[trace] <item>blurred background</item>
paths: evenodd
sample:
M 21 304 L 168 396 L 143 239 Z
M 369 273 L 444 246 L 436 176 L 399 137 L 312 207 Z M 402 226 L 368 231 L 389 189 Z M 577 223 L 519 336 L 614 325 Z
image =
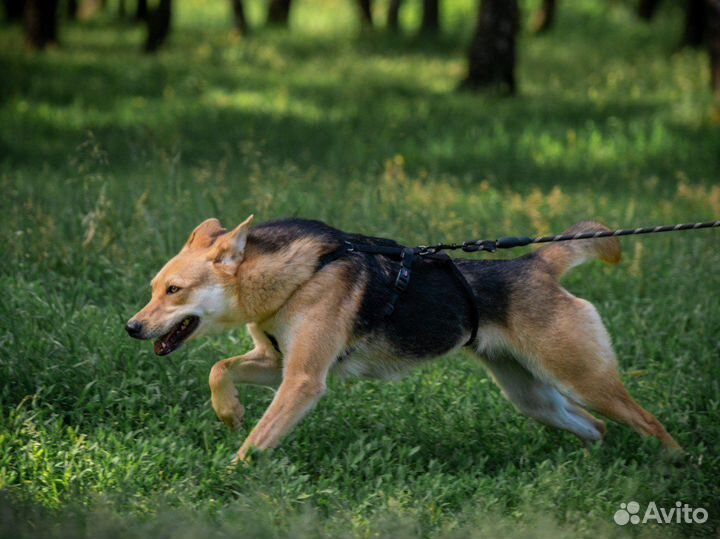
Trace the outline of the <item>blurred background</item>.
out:
M 192 343 L 165 361 L 124 334 L 123 323 L 149 299 L 148 281 L 200 221 L 215 215 L 229 228 L 253 212 L 258 220 L 294 216 L 320 219 L 341 228 L 415 244 L 560 232 L 578 220 L 598 219 L 615 228 L 718 219 L 720 215 L 720 0 L 3 0 L 0 20 L 0 537 L 72 536 L 91 537 L 475 537 L 488 536 L 613 537 L 628 533 L 611 522 L 619 504 L 633 500 L 672 508 L 678 499 L 709 511 L 706 525 L 677 524 L 632 530 L 652 537 L 717 535 L 718 507 L 720 368 L 720 242 L 717 230 L 623 239 L 624 260 L 617 268 L 591 263 L 573 271 L 563 284 L 598 307 L 614 340 L 624 380 L 633 395 L 660 419 L 690 454 L 680 465 L 663 461 L 658 446 L 613 423 L 606 444 L 587 453 L 571 436 L 537 426 L 517 414 L 474 362 L 459 354 L 420 369 L 396 384 L 332 380 L 327 396 L 277 451 L 231 473 L 225 466 L 273 395 L 264 388 L 240 388 L 248 416 L 240 433 L 226 433 L 210 408 L 207 378 L 212 363 L 251 347 L 243 330 Z M 524 249 L 483 257 L 518 257 Z

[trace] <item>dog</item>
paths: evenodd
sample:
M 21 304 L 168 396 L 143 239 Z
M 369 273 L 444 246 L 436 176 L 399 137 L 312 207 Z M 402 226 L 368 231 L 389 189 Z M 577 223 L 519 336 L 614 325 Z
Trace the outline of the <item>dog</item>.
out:
M 164 357 L 194 338 L 246 324 L 255 346 L 249 353 L 215 362 L 209 377 L 212 405 L 219 419 L 232 429 L 240 427 L 245 411 L 238 397 L 237 384 L 257 384 L 279 388 L 267 410 L 237 452 L 234 462 L 246 459 L 249 451 L 276 447 L 325 394 L 328 374 L 376 378 L 395 378 L 414 365 L 466 347 L 487 370 L 507 398 L 522 413 L 546 425 L 571 432 L 587 444 L 603 440 L 607 427 L 588 410 L 629 426 L 642 435 L 655 437 L 668 449 L 681 449 L 661 423 L 630 396 L 620 379 L 611 340 L 594 305 L 567 292 L 558 280 L 570 268 L 594 258 L 615 264 L 620 258 L 620 241 L 612 237 L 550 244 L 513 260 L 452 259 L 461 276 L 455 279 L 438 261 L 416 257 L 406 291 L 398 294 L 390 315 L 386 308 L 401 263 L 391 257 L 351 249 L 326 259 L 346 243 L 397 248 L 393 240 L 346 233 L 318 221 L 299 219 L 274 220 L 251 227 L 252 216 L 229 232 L 214 217 L 196 227 L 181 250 L 153 277 L 151 301 L 126 323 L 127 334 L 138 339 L 154 339 L 154 353 Z M 563 234 L 607 230 L 602 224 L 582 221 Z

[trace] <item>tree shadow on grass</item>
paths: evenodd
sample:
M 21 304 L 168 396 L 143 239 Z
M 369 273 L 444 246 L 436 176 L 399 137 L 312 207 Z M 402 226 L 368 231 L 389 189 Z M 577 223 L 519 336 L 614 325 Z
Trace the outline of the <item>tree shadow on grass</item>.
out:
M 634 136 L 643 142 L 667 102 L 624 98 L 600 104 L 583 99 L 537 92 L 509 100 L 443 91 L 420 83 L 411 72 L 388 69 L 383 58 L 411 54 L 427 60 L 455 57 L 453 37 L 428 40 L 372 34 L 348 41 L 340 38 L 302 38 L 286 34 L 233 43 L 227 37 L 189 31 L 178 37 L 174 48 L 153 58 L 141 57 L 125 38 L 117 51 L 115 41 L 103 41 L 101 26 L 87 40 L 77 42 L 78 55 L 49 56 L 0 54 L 5 77 L 0 86 L 0 97 L 6 101 L 0 138 L 5 163 L 22 167 L 63 166 L 91 128 L 121 170 L 146 167 L 147 153 L 133 148 L 181 151 L 183 163 L 191 165 L 231 157 L 231 167 L 242 167 L 236 150 L 247 143 L 261 149 L 267 165 L 290 162 L 301 168 L 316 167 L 335 177 L 378 174 L 387 159 L 402 154 L 408 175 L 452 175 L 474 183 L 487 178 L 512 189 L 528 186 L 594 187 L 622 191 L 632 182 L 649 176 L 672 177 L 681 169 L 692 178 L 705 174 L 708 162 L 718 163 L 709 126 L 692 129 L 665 123 L 668 136 L 653 147 L 634 148 Z M 609 25 L 570 11 L 564 16 L 562 39 L 582 39 L 572 28 L 588 23 L 599 33 Z M 542 49 L 544 71 L 557 72 L 568 69 L 571 61 L 560 47 Z M 379 61 L 346 67 L 336 58 L 338 46 Z M 593 62 L 613 50 L 612 38 L 600 39 Z M 610 148 L 609 156 L 593 155 L 594 138 Z M 304 74 L 307 62 L 318 66 Z
M 44 102 L 71 109 L 62 114 L 42 109 L 26 111 L 2 137 L 6 162 L 24 166 L 65 165 L 90 128 L 121 170 L 144 167 L 148 153 L 134 152 L 133 148 L 181 151 L 184 164 L 191 165 L 230 157 L 232 166 L 243 167 L 238 158 L 239 148 L 248 143 L 260 150 L 267 165 L 291 163 L 300 168 L 317 167 L 332 176 L 342 177 L 352 173 L 377 174 L 387 159 L 402 154 L 407 174 L 447 174 L 477 182 L 488 178 L 512 189 L 530 185 L 570 188 L 590 186 L 622 191 L 628 188 L 627 176 L 643 179 L 652 176 L 672 179 L 678 169 L 695 178 L 707 172 L 708 163 L 719 162 L 708 142 L 714 134 L 710 128 L 687 129 L 677 126 L 655 147 L 634 151 L 632 137 L 648 135 L 617 127 L 617 119 L 650 127 L 661 103 L 615 102 L 593 108 L 580 101 L 526 97 L 513 102 L 465 96 L 451 96 L 413 87 L 402 81 L 377 78 L 361 86 L 348 85 L 339 90 L 323 84 L 297 83 L 280 97 L 272 81 L 244 80 L 241 87 L 234 78 L 217 73 L 210 83 L 217 98 L 171 82 L 179 73 L 160 69 L 151 80 L 132 81 L 113 70 L 81 66 L 70 80 L 85 80 L 85 93 L 76 91 L 72 82 L 55 84 L 42 92 Z M 600 136 L 615 154 L 611 159 L 589 156 L 591 138 Z M 262 103 L 265 98 L 285 100 L 281 112 Z M 68 122 L 67 117 L 75 110 L 90 117 L 80 122 Z M 173 98 L 164 97 L 168 87 L 177 89 Z M 102 95 L 112 90 L 112 100 L 108 103 Z M 51 78 L 59 72 L 51 67 L 46 73 Z M 579 147 L 573 149 L 573 136 L 580 139 Z M 627 146 L 612 141 L 615 136 Z

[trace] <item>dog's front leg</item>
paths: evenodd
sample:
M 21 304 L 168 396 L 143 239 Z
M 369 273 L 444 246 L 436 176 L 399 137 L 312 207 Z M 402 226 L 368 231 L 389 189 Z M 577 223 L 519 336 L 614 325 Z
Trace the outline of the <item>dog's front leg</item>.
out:
M 212 405 L 218 418 L 226 424 L 231 430 L 236 430 L 240 427 L 244 414 L 244 408 L 239 401 L 236 385 L 240 383 L 272 386 L 276 386 L 282 381 L 282 370 L 280 354 L 274 349 L 268 338 L 253 324 L 249 324 L 248 329 L 255 345 L 254 349 L 243 355 L 218 361 L 212 368 L 209 379 L 210 384 Z
M 272 403 L 250 435 L 242 445 L 235 460 L 244 460 L 250 448 L 262 450 L 277 446 L 286 434 L 295 426 L 320 398 L 325 390 L 325 379 L 309 378 L 287 380 L 282 383 Z
M 244 460 L 250 448 L 262 450 L 275 447 L 310 410 L 325 392 L 327 374 L 341 348 L 345 333 L 337 323 L 327 324 L 317 324 L 317 318 L 308 315 L 306 327 L 299 331 L 285 359 L 286 365 L 281 385 L 269 407 L 257 425 L 252 431 L 240 449 L 235 460 Z
M 276 447 L 321 397 L 325 391 L 327 376 L 339 353 L 346 347 L 360 303 L 362 287 L 351 287 L 347 281 L 346 267 L 337 265 L 321 272 L 293 295 L 292 301 L 285 305 L 276 322 L 285 329 L 278 335 L 283 353 L 283 380 L 273 400 L 263 416 L 242 445 L 234 461 L 244 460 L 251 448 L 262 450 Z

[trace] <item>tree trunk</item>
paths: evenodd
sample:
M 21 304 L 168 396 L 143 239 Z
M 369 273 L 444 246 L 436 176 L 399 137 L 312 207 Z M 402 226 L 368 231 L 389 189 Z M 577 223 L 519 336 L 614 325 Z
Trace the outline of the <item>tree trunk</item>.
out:
M 720 103 L 720 0 L 707 0 L 708 28 L 708 41 L 710 57 L 711 77 L 711 84 L 716 98 Z
M 368 28 L 372 28 L 373 24 L 372 7 L 372 0 L 358 0 L 358 4 L 360 9 L 361 17 L 361 22 L 364 27 Z
M 78 0 L 68 0 L 66 6 L 66 13 L 69 20 L 77 20 L 78 10 Z
M 499 86 L 509 95 L 515 94 L 516 84 L 514 72 L 516 60 L 516 38 L 519 27 L 519 9 L 517 0 L 481 0 L 479 9 L 476 29 L 469 50 L 469 65 L 468 74 L 460 87 L 477 91 L 491 87 Z
M 440 29 L 440 7 L 439 0 L 423 0 L 423 10 L 421 26 L 421 32 L 426 33 L 438 33 Z
M 684 32 L 680 47 L 686 47 L 699 48 L 704 44 L 706 35 L 708 10 L 706 10 L 706 0 L 686 0 L 685 23 Z
M 232 0 L 233 16 L 234 26 L 237 32 L 242 35 L 246 35 L 248 32 L 248 26 L 244 8 L 243 0 Z
M 24 7 L 24 1 L 20 0 L 4 0 L 3 4 L 5 16 L 7 21 L 12 22 L 18 22 L 23 19 Z
M 640 0 L 639 5 L 638 3 L 637 13 L 639 17 L 647 21 L 649 21 L 653 19 L 659 7 L 661 0 Z
M 124 0 L 118 0 L 118 9 L 117 13 L 118 15 L 118 19 L 123 20 L 127 17 L 127 8 L 126 1 Z
M 160 0 L 158 6 L 147 14 L 147 26 L 148 30 L 147 39 L 144 48 L 145 52 L 150 53 L 156 52 L 160 48 L 167 38 L 170 32 L 172 9 L 172 0 Z
M 267 25 L 288 27 L 291 4 L 291 0 L 270 0 L 268 8 Z
M 25 4 L 24 17 L 25 35 L 27 44 L 34 49 L 40 50 L 51 44 L 58 44 L 57 32 L 58 0 L 27 0 Z
M 399 32 L 399 12 L 401 5 L 401 0 L 390 0 L 388 8 L 387 17 L 387 27 L 390 31 L 395 32 Z
M 547 31 L 552 28 L 555 20 L 556 8 L 556 0 L 544 0 L 540 8 L 534 16 L 531 25 L 532 31 L 536 33 L 542 33 Z
M 140 22 L 147 21 L 148 17 L 148 5 L 147 0 L 137 0 L 136 10 L 134 18 L 136 22 Z

